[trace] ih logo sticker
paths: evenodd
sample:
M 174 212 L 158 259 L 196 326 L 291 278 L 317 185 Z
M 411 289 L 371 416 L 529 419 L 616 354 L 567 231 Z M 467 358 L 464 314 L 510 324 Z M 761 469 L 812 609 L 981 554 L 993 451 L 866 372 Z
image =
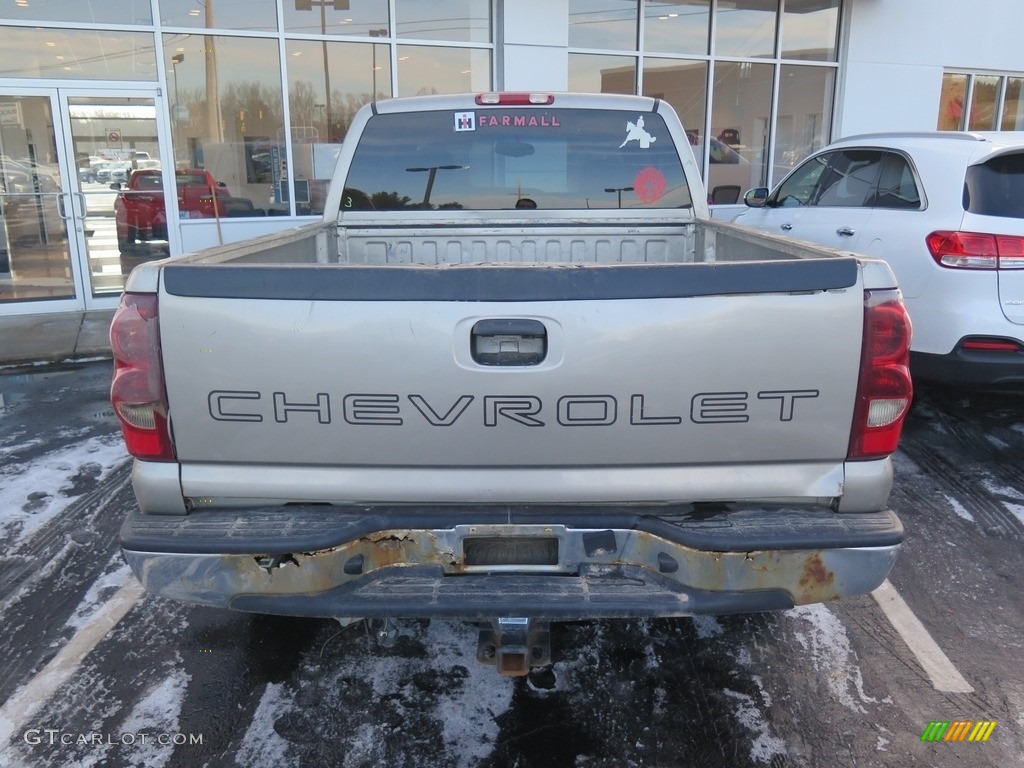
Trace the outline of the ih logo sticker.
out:
M 476 117 L 474 112 L 459 112 L 454 114 L 455 124 L 455 132 L 476 131 Z
M 987 741 L 997 725 L 996 721 L 934 721 L 930 723 L 921 736 L 921 742 L 960 742 L 964 741 L 981 742 Z

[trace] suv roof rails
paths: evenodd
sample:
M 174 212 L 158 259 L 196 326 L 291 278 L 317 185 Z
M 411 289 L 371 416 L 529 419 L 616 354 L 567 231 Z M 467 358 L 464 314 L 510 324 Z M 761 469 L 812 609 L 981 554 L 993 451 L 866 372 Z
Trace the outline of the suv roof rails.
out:
M 836 139 L 834 143 L 856 140 L 896 138 L 937 138 L 953 140 L 983 142 L 989 140 L 987 137 L 977 132 L 955 131 L 933 131 L 897 132 L 885 132 L 857 134 Z

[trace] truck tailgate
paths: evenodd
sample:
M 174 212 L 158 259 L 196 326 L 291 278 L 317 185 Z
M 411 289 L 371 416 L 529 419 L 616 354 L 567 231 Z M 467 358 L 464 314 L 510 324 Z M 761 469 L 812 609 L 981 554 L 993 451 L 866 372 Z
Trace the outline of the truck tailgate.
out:
M 506 470 L 510 468 L 591 471 L 595 479 L 610 468 L 739 470 L 756 464 L 819 464 L 838 495 L 847 450 L 859 369 L 864 302 L 859 265 L 851 258 L 761 263 L 600 266 L 559 265 L 408 267 L 268 267 L 167 265 L 158 302 L 172 430 L 184 486 L 214 474 L 223 456 L 236 467 L 310 470 L 305 482 L 353 477 L 380 468 L 405 468 L 421 484 L 433 469 Z M 523 336 L 524 328 L 540 338 L 543 358 L 537 363 L 524 353 L 538 339 Z M 513 353 L 497 360 L 473 354 L 475 347 Z M 295 488 L 296 499 L 315 498 L 307 489 Z

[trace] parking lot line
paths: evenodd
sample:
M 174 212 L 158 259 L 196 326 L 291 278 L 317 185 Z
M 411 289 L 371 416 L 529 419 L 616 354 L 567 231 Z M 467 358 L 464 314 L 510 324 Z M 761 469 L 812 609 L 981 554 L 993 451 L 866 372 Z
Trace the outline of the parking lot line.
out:
M 0 750 L 6 747 L 12 738 L 37 711 L 76 671 L 85 657 L 107 634 L 135 604 L 145 592 L 133 576 L 129 581 L 110 598 L 95 615 L 90 622 L 81 628 L 61 651 L 37 674 L 26 684 L 17 690 L 0 710 Z M 45 724 L 41 727 L 58 727 L 60 724 Z
M 955 667 L 934 640 L 891 583 L 886 579 L 872 594 L 874 598 L 893 626 L 913 653 L 932 682 L 935 689 L 940 691 L 962 693 L 972 693 L 974 689 Z

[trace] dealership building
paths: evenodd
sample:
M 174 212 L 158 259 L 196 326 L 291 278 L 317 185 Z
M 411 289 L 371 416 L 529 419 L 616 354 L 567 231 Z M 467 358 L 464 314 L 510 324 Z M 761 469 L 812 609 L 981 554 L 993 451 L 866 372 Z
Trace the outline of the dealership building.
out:
M 988 0 L 974 4 L 941 0 L 244 0 L 0 0 L 0 316 L 113 308 L 130 269 L 141 261 L 296 226 L 319 217 L 335 159 L 355 110 L 373 99 L 422 94 L 507 90 L 608 92 L 655 96 L 669 102 L 681 117 L 719 213 L 728 211 L 742 189 L 774 184 L 805 155 L 844 135 L 891 130 L 1024 130 L 1024 56 L 1019 51 L 1020 0 Z M 146 224 L 146 244 L 116 216 L 118 195 L 132 173 L 145 170 L 163 192 L 164 206 Z M 223 207 L 190 205 L 176 190 L 170 170 L 205 170 Z

